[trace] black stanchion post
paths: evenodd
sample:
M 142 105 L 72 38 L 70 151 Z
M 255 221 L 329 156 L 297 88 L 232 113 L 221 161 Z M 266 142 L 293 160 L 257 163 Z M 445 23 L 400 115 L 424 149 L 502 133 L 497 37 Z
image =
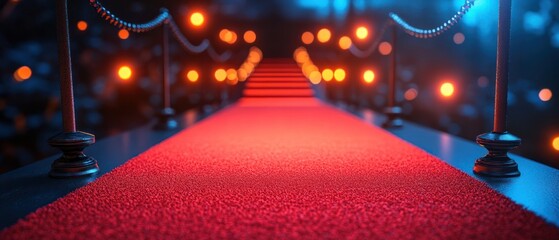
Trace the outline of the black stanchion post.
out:
M 397 60 L 397 27 L 393 22 L 392 27 L 392 51 L 391 56 L 389 85 L 388 96 L 388 104 L 384 112 L 387 116 L 386 120 L 382 126 L 386 128 L 394 128 L 403 126 L 403 122 L 401 118 L 402 109 L 398 105 L 396 97 Z
M 61 178 L 74 177 L 93 174 L 99 171 L 98 163 L 94 158 L 87 156 L 83 153 L 84 148 L 96 142 L 94 135 L 76 130 L 74 103 L 72 72 L 68 23 L 67 0 L 56 0 L 57 26 L 57 36 L 59 57 L 60 79 L 60 90 L 62 107 L 63 125 L 63 132 L 49 139 L 48 142 L 51 146 L 61 149 L 63 155 L 53 162 L 49 176 L 56 178 Z
M 494 124 L 493 131 L 478 136 L 476 142 L 488 149 L 489 153 L 476 161 L 473 170 L 476 174 L 493 177 L 515 177 L 520 175 L 517 163 L 507 155 L 508 151 L 519 146 L 522 142 L 519 138 L 507 132 L 506 120 L 507 110 L 508 74 L 510 39 L 511 0 L 499 0 L 499 16 L 498 31 L 497 54 L 496 82 L 495 95 Z
M 170 92 L 169 69 L 169 33 L 168 35 L 169 27 L 169 20 L 167 19 L 162 26 L 162 86 L 161 84 L 162 109 L 158 116 L 158 120 L 155 126 L 156 129 L 162 130 L 166 130 L 173 129 L 178 127 L 178 123 L 174 118 L 175 112 L 173 108 L 171 108 Z

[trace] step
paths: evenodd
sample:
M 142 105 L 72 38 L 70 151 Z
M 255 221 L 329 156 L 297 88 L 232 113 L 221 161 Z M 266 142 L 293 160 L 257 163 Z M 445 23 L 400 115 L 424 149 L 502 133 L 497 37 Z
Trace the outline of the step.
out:
M 245 87 L 248 89 L 251 88 L 309 88 L 310 86 L 308 82 L 257 82 L 253 82 L 251 81 L 247 83 Z
M 310 97 L 314 96 L 314 92 L 310 89 L 245 89 L 242 94 L 246 97 Z

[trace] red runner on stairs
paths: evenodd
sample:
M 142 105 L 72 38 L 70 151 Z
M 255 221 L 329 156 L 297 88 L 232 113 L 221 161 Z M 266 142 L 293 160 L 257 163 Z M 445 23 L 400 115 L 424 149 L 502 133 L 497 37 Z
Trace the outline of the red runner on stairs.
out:
M 88 185 L 38 210 L 0 233 L 0 239 L 129 239 L 148 238 L 163 239 L 237 238 L 244 239 L 266 238 L 389 239 L 434 238 L 457 239 L 477 238 L 486 239 L 559 239 L 559 229 L 543 220 L 482 183 L 457 170 L 418 148 L 378 128 L 320 102 L 312 97 L 279 96 L 271 98 L 246 97 L 236 104 L 170 138 Z M 264 65 L 272 69 L 275 62 L 285 68 L 286 63 L 277 61 Z M 258 77 L 258 68 L 248 82 L 269 76 Z M 269 69 L 265 69 L 266 74 L 274 73 Z

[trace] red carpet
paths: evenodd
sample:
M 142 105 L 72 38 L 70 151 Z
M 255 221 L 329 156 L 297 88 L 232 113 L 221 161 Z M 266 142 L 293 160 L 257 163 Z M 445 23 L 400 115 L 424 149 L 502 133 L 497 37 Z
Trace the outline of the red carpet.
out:
M 183 239 L 228 238 L 251 239 L 259 238 L 300 239 L 371 239 L 431 239 L 435 238 L 456 239 L 559 239 L 559 230 L 485 185 L 387 132 L 324 104 L 311 97 L 301 98 L 276 97 L 272 98 L 247 98 L 165 141 L 90 184 L 38 210 L 0 234 L 0 239 L 115 239 Z

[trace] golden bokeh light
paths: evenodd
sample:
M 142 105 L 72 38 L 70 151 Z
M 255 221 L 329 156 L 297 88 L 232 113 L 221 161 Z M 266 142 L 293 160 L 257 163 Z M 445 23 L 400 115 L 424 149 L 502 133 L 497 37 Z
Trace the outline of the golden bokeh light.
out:
M 550 101 L 553 95 L 551 90 L 547 88 L 543 88 L 545 89 L 541 89 L 538 95 L 540 100 L 544 102 Z
M 251 44 L 255 42 L 256 40 L 256 33 L 254 31 L 250 30 L 249 30 L 244 33 L 243 38 L 246 43 Z
M 326 28 L 323 28 L 319 30 L 317 34 L 317 39 L 319 42 L 324 43 L 328 42 L 331 38 L 331 32 L 330 30 Z
M 370 84 L 374 81 L 375 77 L 375 75 L 374 71 L 370 70 L 366 70 L 363 74 L 363 79 L 365 83 Z
M 78 21 L 77 25 L 77 29 L 81 31 L 83 31 L 87 30 L 88 26 L 87 22 L 82 20 L 83 21 Z
M 132 70 L 130 66 L 124 65 L 119 68 L 117 73 L 120 79 L 123 80 L 129 80 L 132 76 Z
M 320 83 L 322 79 L 321 73 L 318 71 L 315 70 L 313 71 L 309 74 L 309 79 L 313 85 L 314 83 L 315 85 Z
M 352 39 L 347 36 L 343 36 L 339 39 L 338 43 L 339 47 L 343 50 L 346 50 L 350 48 L 352 44 Z
M 559 136 L 555 137 L 552 141 L 552 146 L 554 150 L 559 151 Z
M 302 34 L 301 39 L 303 43 L 308 45 L 313 43 L 314 41 L 314 37 L 313 33 L 307 31 Z
M 226 71 L 227 77 L 227 79 L 231 81 L 237 79 L 237 71 L 235 69 L 231 68 Z
M 125 29 L 121 29 L 120 31 L 119 29 L 118 35 L 120 39 L 125 40 L 129 38 L 129 31 Z
M 327 68 L 322 71 L 322 79 L 327 82 L 331 81 L 334 77 L 334 71 L 331 69 Z
M 237 70 L 237 74 L 239 81 L 243 82 L 244 81 L 248 78 L 249 74 L 247 70 L 246 69 L 241 67 L 241 68 Z
M 189 70 L 186 75 L 188 80 L 188 81 L 193 82 L 193 83 L 198 81 L 199 77 L 199 73 L 195 70 Z
M 440 92 L 442 96 L 446 97 L 450 97 L 454 94 L 455 90 L 455 88 L 453 84 L 449 82 L 444 82 L 440 87 Z
M 361 40 L 366 39 L 368 37 L 369 33 L 368 29 L 364 26 L 361 26 L 357 28 L 355 32 L 356 37 Z
M 237 36 L 236 32 L 232 31 L 228 29 L 222 29 L 219 33 L 219 38 L 224 42 L 230 44 L 234 44 L 237 40 Z
M 342 82 L 346 77 L 346 73 L 344 69 L 339 68 L 334 71 L 334 79 L 339 82 Z
M 219 68 L 221 69 L 217 69 L 214 74 L 215 79 L 220 82 L 224 81 L 227 77 L 227 73 L 225 69 Z
M 13 76 L 16 81 L 20 82 L 24 81 L 28 79 L 32 76 L 32 71 L 30 67 L 26 66 L 23 66 L 19 68 L 14 72 Z
M 195 12 L 191 14 L 189 19 L 191 24 L 196 27 L 199 27 L 203 25 L 205 21 L 205 17 L 204 16 L 201 12 Z

